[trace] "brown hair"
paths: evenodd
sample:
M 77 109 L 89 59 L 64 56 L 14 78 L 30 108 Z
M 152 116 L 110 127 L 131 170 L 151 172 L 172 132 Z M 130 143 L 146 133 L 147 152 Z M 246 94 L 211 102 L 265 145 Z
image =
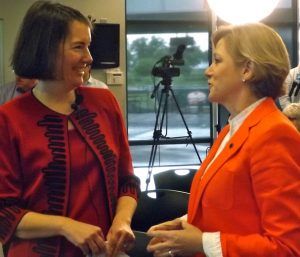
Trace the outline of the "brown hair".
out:
M 20 28 L 19 34 L 16 41 L 11 64 L 13 69 L 17 75 L 29 78 L 35 78 L 43 80 L 51 80 L 55 78 L 56 61 L 60 43 L 64 41 L 68 34 L 71 22 L 78 21 L 83 23 L 92 28 L 90 20 L 77 10 L 67 6 L 57 3 L 52 3 L 49 1 L 37 1 L 29 8 L 24 18 Z

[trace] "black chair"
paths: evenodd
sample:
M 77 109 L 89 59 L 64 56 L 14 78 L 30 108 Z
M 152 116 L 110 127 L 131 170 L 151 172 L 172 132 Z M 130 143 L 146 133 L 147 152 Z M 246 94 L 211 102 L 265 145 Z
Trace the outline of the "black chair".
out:
M 139 231 L 135 231 L 134 229 L 135 238 L 136 238 L 134 247 L 128 253 L 129 256 L 132 257 L 153 257 L 153 254 L 147 251 L 146 248 L 148 244 L 150 239 L 145 232 Z
M 141 231 L 145 232 L 152 226 L 181 216 L 186 214 L 188 205 L 189 193 L 174 190 L 164 189 L 156 189 L 158 190 L 145 191 L 141 193 L 138 203 L 137 209 L 133 217 L 131 225 L 133 230 Z
M 176 172 L 178 171 L 173 169 L 172 170 L 168 170 L 154 175 L 153 174 L 154 182 L 156 189 L 169 189 L 181 191 L 186 192 L 190 192 L 190 189 L 193 178 L 197 170 L 195 169 L 189 169 L 185 171 L 188 173 L 183 173 L 182 175 Z

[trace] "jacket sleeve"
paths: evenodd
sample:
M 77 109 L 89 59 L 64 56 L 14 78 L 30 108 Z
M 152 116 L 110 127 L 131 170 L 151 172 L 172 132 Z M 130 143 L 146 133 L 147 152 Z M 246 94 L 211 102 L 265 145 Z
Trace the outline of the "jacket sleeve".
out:
M 256 138 L 255 144 L 251 148 L 251 177 L 254 193 L 260 214 L 262 231 L 256 234 L 244 235 L 221 233 L 221 238 L 223 257 L 236 257 L 240 256 L 265 257 L 287 257 L 300 256 L 300 173 L 300 150 L 299 152 L 300 138 L 298 132 L 291 127 L 283 126 L 276 130 L 272 130 Z
M 18 153 L 17 141 L 15 136 L 13 136 L 14 132 L 12 127 L 8 125 L 11 123 L 6 119 L 0 108 L 0 240 L 2 244 L 5 244 L 13 235 L 18 224 L 23 216 L 27 211 L 26 209 L 22 208 L 23 204 L 21 199 L 22 191 L 22 180 L 19 156 Z
M 126 130 L 124 122 L 119 105 L 115 98 L 112 95 L 113 99 L 113 103 L 115 111 L 116 117 L 116 126 L 118 135 L 119 143 L 119 168 L 118 166 L 119 172 L 119 196 L 130 196 L 136 199 L 138 198 L 140 191 L 140 181 L 138 177 L 134 175 L 133 168 L 132 159 Z

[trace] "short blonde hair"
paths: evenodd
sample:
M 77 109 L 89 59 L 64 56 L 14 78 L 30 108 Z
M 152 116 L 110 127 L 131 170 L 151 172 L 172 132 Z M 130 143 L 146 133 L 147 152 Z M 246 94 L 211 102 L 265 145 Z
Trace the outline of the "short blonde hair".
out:
M 277 32 L 268 26 L 261 23 L 248 23 L 250 24 L 221 26 L 212 36 L 212 42 L 215 47 L 220 39 L 224 40 L 226 48 L 238 67 L 249 61 L 253 64 L 253 71 L 254 75 L 251 79 L 247 81 L 256 96 L 261 97 L 269 96 L 275 99 L 284 93 L 284 82 L 290 70 L 290 65 L 289 56 L 285 45 L 282 39 Z
M 300 103 L 292 103 L 290 104 L 283 109 L 283 113 L 290 119 L 296 119 L 300 121 Z

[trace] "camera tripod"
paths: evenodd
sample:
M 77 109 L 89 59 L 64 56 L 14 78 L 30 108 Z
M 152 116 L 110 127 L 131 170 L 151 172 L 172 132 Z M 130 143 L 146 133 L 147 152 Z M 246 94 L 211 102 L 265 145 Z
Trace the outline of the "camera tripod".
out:
M 174 93 L 174 92 L 171 86 L 172 81 L 170 76 L 163 76 L 163 78 L 154 88 L 151 98 L 154 98 L 156 92 L 161 84 L 165 87 L 161 91 L 156 117 L 154 129 L 153 134 L 153 141 L 150 156 L 148 167 L 148 176 L 146 180 L 146 190 L 147 192 L 150 181 L 156 156 L 158 146 L 161 138 L 167 138 L 167 133 L 168 123 L 167 125 L 168 117 L 168 104 L 170 93 L 175 103 L 177 109 L 188 134 L 185 138 L 190 140 L 201 164 L 202 162 L 199 154 L 193 139 L 191 131 L 189 129 Z M 166 130 L 166 135 L 162 135 L 162 130 L 164 125 L 164 121 L 167 121 L 165 126 Z M 181 136 L 176 138 L 182 138 Z

